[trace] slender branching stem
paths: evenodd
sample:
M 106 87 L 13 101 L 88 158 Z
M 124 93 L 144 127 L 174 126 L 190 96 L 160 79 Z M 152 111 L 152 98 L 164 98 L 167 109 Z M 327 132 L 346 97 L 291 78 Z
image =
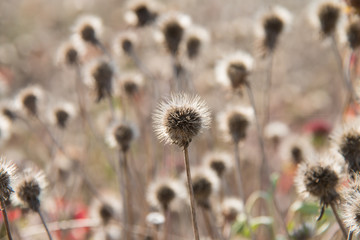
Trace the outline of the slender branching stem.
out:
M 347 240 L 352 240 L 353 235 L 353 231 L 349 230 L 349 231 L 348 235 Z
M 186 171 L 187 178 L 187 182 L 190 199 L 190 203 L 192 220 L 193 229 L 195 240 L 199 240 L 199 233 L 197 221 L 196 216 L 195 201 L 194 197 L 192 181 L 191 176 L 190 166 L 188 152 L 188 147 L 186 146 L 185 145 L 183 149 L 184 155 L 184 160 Z
M 332 202 L 331 201 L 330 205 L 333 213 L 339 226 L 342 231 L 345 238 L 347 238 L 348 233 L 344 225 L 337 212 L 335 204 Z
M 271 93 L 272 80 L 273 64 L 273 53 L 270 53 L 268 61 L 268 64 L 266 72 L 266 82 L 265 87 L 266 85 L 265 92 L 263 99 L 264 103 L 263 102 L 264 112 L 264 119 L 263 126 L 264 126 L 269 122 L 270 118 L 270 111 Z
M 3 219 L 5 224 L 7 236 L 8 236 L 8 240 L 12 240 L 12 236 L 11 234 L 9 222 L 6 209 L 6 205 L 4 200 L 5 199 L 1 198 L 1 211 L 3 215 Z
M 38 209 L 37 212 L 39 215 L 43 225 L 45 229 L 48 236 L 49 240 L 52 240 L 52 237 L 50 232 L 47 226 L 46 222 L 40 209 Z

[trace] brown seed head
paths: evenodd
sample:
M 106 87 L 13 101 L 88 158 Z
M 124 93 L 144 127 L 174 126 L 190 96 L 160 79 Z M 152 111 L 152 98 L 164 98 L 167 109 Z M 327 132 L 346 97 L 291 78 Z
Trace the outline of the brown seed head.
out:
M 330 2 L 322 4 L 319 8 L 318 12 L 318 16 L 320 23 L 321 31 L 324 36 L 328 36 L 332 34 L 335 30 L 339 19 L 341 10 L 339 6 L 335 5 Z

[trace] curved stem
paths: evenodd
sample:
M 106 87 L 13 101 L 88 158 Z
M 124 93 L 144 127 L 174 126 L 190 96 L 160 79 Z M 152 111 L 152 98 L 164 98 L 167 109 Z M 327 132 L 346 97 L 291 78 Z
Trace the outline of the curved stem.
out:
M 1 200 L 1 211 L 3 215 L 4 223 L 5 223 L 6 231 L 8 238 L 8 240 L 12 240 L 12 236 L 11 234 L 9 222 L 6 209 L 5 201 L 4 201 L 2 197 Z
M 191 177 L 190 164 L 189 165 L 188 147 L 186 146 L 185 145 L 183 149 L 184 155 L 184 160 L 186 171 L 187 178 L 187 182 L 190 199 L 190 203 L 192 220 L 193 229 L 195 240 L 199 240 L 200 239 L 199 236 L 198 226 L 196 216 L 195 201 L 194 197 L 192 181 Z
M 39 208 L 37 211 L 39 215 L 43 225 L 45 229 L 48 236 L 49 240 L 52 240 L 52 237 L 48 228 L 45 220 Z
M 345 227 L 336 210 L 336 207 L 334 203 L 330 203 L 331 208 L 333 213 L 335 217 L 337 222 L 338 222 L 339 226 L 342 231 L 345 238 L 347 238 L 347 231 Z

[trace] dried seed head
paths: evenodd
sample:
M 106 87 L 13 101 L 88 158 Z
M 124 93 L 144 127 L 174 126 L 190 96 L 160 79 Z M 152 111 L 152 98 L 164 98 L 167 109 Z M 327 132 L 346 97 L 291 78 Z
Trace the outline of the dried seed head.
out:
M 38 115 L 39 108 L 39 104 L 43 98 L 44 97 L 44 93 L 42 89 L 38 86 L 34 85 L 23 89 L 20 91 L 16 99 L 16 107 L 20 109 L 27 114 L 31 116 L 35 116 Z
M 248 80 L 248 76 L 251 72 L 253 68 L 253 64 L 254 60 L 250 55 L 244 52 L 239 51 L 235 53 L 224 58 L 217 63 L 215 69 L 215 73 L 217 82 L 227 88 L 231 88 L 235 91 L 239 91 L 247 84 Z
M 266 125 L 264 131 L 264 137 L 269 140 L 276 144 L 278 144 L 280 141 L 282 139 L 288 135 L 290 131 L 288 126 L 285 123 L 277 121 L 273 121 L 275 122 L 271 122 Z
M 219 113 L 218 117 L 218 121 L 219 129 L 224 133 L 224 137 L 226 140 L 230 140 L 236 143 L 246 138 L 246 132 L 249 126 L 253 119 L 254 115 L 253 108 L 244 106 L 230 106 L 223 112 Z
M 229 198 L 225 198 L 221 204 L 221 212 L 224 218 L 224 220 L 230 223 L 232 223 L 236 220 L 237 216 L 243 212 L 244 210 L 244 205 L 242 200 L 232 197 L 227 197 Z
M 118 196 L 110 192 L 102 192 L 103 197 L 103 201 L 99 201 L 98 199 L 94 199 L 91 204 L 90 207 L 90 214 L 91 218 L 98 219 L 100 219 L 102 224 L 107 227 L 111 222 L 113 220 L 119 220 L 119 216 L 121 216 L 122 209 L 121 200 Z
M 153 212 L 149 213 L 146 217 L 146 222 L 152 225 L 158 226 L 163 224 L 165 222 L 165 218 L 164 215 L 158 212 Z
M 204 45 L 208 42 L 209 42 L 210 38 L 209 34 L 206 29 L 203 28 L 198 26 L 192 26 L 190 27 L 189 27 L 185 34 L 185 39 L 184 44 L 185 42 L 185 48 L 187 55 L 189 59 L 195 59 L 199 54 Z
M 113 95 L 112 94 L 112 88 L 114 73 L 114 69 L 110 62 L 106 59 L 100 58 L 101 59 L 96 59 L 90 62 L 85 68 L 85 74 L 84 72 L 85 77 L 84 80 L 86 84 L 96 89 L 97 97 L 97 101 L 101 101 L 104 97 Z
M 358 121 L 354 122 L 349 124 L 343 127 L 342 131 L 340 131 L 333 137 L 335 145 L 339 152 L 343 157 L 343 158 L 348 165 L 348 171 L 351 176 L 354 173 L 360 173 L 360 130 L 358 126 Z
M 122 90 L 121 92 L 125 94 L 127 97 L 132 98 L 136 97 L 140 92 L 144 85 L 144 78 L 141 74 L 137 73 L 129 73 L 125 74 L 122 74 L 121 79 L 120 77 L 120 82 Z
M 124 54 L 128 55 L 132 55 L 135 47 L 137 45 L 138 39 L 138 38 L 134 31 L 132 31 L 128 30 L 120 33 L 116 36 L 113 42 L 113 48 L 115 53 L 119 55 L 123 55 Z
M 17 115 L 15 107 L 13 101 L 5 101 L 0 103 L 0 109 L 1 115 L 8 119 L 10 122 L 14 122 L 17 118 Z
M 11 129 L 12 125 L 9 119 L 4 116 L 0 116 L 0 145 L 4 143 L 8 140 L 9 140 L 12 134 L 12 133 Z
M 40 207 L 41 199 L 47 184 L 44 173 L 41 171 L 35 171 L 32 169 L 26 169 L 22 178 L 16 183 L 15 190 L 14 199 L 14 203 L 22 205 L 29 208 L 34 211 L 38 211 Z
M 179 47 L 183 39 L 187 27 L 190 25 L 191 21 L 190 17 L 186 15 L 180 13 L 174 12 L 169 12 L 171 13 L 164 14 L 159 20 L 159 24 L 161 31 L 161 39 L 165 46 L 168 51 L 174 56 L 178 54 Z
M 8 201 L 10 197 L 13 192 L 13 188 L 14 180 L 16 180 L 16 167 L 12 162 L 7 160 L 1 157 L 0 162 L 0 197 L 1 197 L 3 201 Z
M 57 51 L 56 58 L 56 63 L 59 65 L 64 65 L 73 66 L 79 63 L 86 50 L 84 45 L 80 40 L 77 35 L 73 35 L 69 40 L 61 44 Z
M 122 151 L 127 152 L 129 149 L 132 142 L 136 139 L 138 135 L 138 131 L 136 127 L 132 124 L 125 122 L 115 122 L 109 126 L 106 136 L 106 140 L 111 147 L 119 147 Z
M 293 164 L 297 164 L 301 163 L 306 159 L 313 155 L 315 151 L 312 146 L 310 141 L 311 140 L 304 137 L 295 135 L 292 135 L 287 138 L 286 137 L 280 146 L 280 156 L 283 161 L 288 162 L 292 162 Z
M 185 199 L 186 195 L 186 190 L 182 183 L 178 181 L 173 179 L 166 178 L 164 179 L 160 179 L 150 184 L 148 190 L 147 195 L 147 199 L 150 205 L 155 207 L 159 207 L 165 212 L 168 210 L 174 210 L 174 206 L 181 200 Z
M 351 0 L 347 1 L 347 4 L 354 8 L 358 11 L 359 11 L 360 7 L 360 0 Z
M 208 128 L 211 120 L 209 111 L 204 101 L 197 96 L 191 96 L 181 93 L 179 94 L 174 94 L 168 99 L 160 103 L 154 113 L 153 118 L 154 129 L 160 141 L 170 144 L 175 144 L 181 147 L 187 147 L 194 137 L 200 133 L 203 128 Z
M 291 232 L 291 239 L 298 240 L 312 239 L 312 237 L 314 237 L 316 233 L 316 230 L 314 225 L 306 222 L 302 224 L 297 228 Z
M 203 160 L 204 166 L 209 168 L 213 170 L 218 176 L 219 178 L 223 177 L 226 173 L 230 171 L 233 165 L 233 160 L 231 155 L 225 152 L 212 152 L 207 154 L 206 154 Z
M 359 202 L 360 196 L 360 175 L 356 174 L 351 178 L 353 179 L 348 179 L 348 186 L 343 189 L 341 193 L 342 201 L 342 209 L 344 222 L 346 226 L 349 230 L 354 232 L 354 234 L 359 234 L 360 232 L 360 200 Z
M 330 203 L 334 203 L 338 202 L 339 198 L 338 189 L 340 185 L 341 176 L 340 175 L 340 168 L 334 160 L 334 156 L 330 155 L 318 156 L 313 162 L 305 161 L 303 162 L 298 169 L 295 181 L 296 183 L 298 192 L 305 197 L 311 196 L 320 199 L 321 204 L 325 206 L 329 205 Z
M 338 31 L 339 38 L 341 42 L 347 44 L 353 51 L 357 49 L 360 45 L 360 18 L 358 17 L 354 17 L 352 18 L 341 22 L 341 26 L 339 26 Z
M 267 12 L 263 13 L 255 29 L 257 37 L 259 41 L 260 47 L 264 54 L 267 54 L 273 52 L 278 44 L 279 37 L 284 31 L 288 29 L 290 25 L 292 20 L 292 16 L 290 12 L 286 9 L 280 6 L 274 6 Z
M 51 123 L 57 126 L 62 129 L 65 129 L 68 123 L 71 118 L 75 117 L 76 113 L 76 110 L 73 104 L 66 102 L 58 104 L 50 111 L 49 115 L 49 119 Z
M 319 1 L 314 1 L 312 5 L 310 6 L 309 15 L 311 23 L 317 28 L 323 37 L 328 37 L 332 35 L 336 30 L 338 24 L 343 16 L 340 3 L 336 1 L 332 0 L 317 0 Z
M 99 37 L 101 36 L 102 30 L 102 22 L 100 18 L 96 16 L 90 15 L 85 15 L 78 18 L 73 28 L 74 33 L 78 35 L 83 41 L 94 45 L 97 45 L 99 41 Z
M 139 27 L 143 27 L 151 24 L 157 19 L 158 15 L 159 7 L 156 3 L 152 1 L 148 1 L 140 0 L 141 1 L 136 1 L 131 3 L 128 7 L 129 10 L 126 12 L 124 17 L 126 22 L 131 25 L 133 25 Z

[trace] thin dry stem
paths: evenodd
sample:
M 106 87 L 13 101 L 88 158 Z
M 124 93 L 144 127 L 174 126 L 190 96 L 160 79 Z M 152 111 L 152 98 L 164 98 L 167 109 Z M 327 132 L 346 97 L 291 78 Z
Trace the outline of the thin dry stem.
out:
M 343 233 L 344 237 L 347 238 L 348 236 L 348 232 L 345 227 L 336 210 L 336 207 L 334 203 L 332 202 L 331 201 L 330 205 L 333 213 L 340 228 Z
M 1 200 L 1 211 L 3 215 L 4 223 L 5 223 L 6 231 L 8 238 L 8 240 L 12 240 L 12 236 L 11 234 L 9 222 L 6 209 L 5 201 L 4 201 L 2 197 Z
M 43 225 L 45 229 L 48 236 L 49 240 L 52 240 L 52 237 L 50 232 L 47 226 L 46 222 L 40 209 L 37 210 L 37 211 L 39 215 Z

